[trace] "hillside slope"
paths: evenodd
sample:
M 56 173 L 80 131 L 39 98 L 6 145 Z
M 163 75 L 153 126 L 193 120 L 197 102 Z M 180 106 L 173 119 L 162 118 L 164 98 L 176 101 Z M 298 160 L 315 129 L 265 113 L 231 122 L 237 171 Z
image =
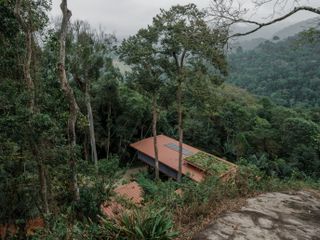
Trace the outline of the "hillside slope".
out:
M 284 40 L 297 34 L 303 31 L 305 31 L 311 28 L 320 29 L 320 17 L 311 18 L 292 24 L 290 24 L 283 22 L 276 23 L 261 29 L 251 34 L 234 39 L 230 43 L 231 49 L 236 50 L 240 45 L 243 50 L 252 50 L 262 43 L 268 40 L 273 41 L 273 39 L 276 35 L 280 40 Z M 251 31 L 253 27 L 235 25 L 231 28 L 231 32 L 236 33 L 241 33 Z
M 311 42 L 299 36 L 295 36 L 276 43 L 269 41 L 264 42 L 253 50 L 249 51 L 238 51 L 229 56 L 230 70 L 230 76 L 228 81 L 236 85 L 246 89 L 252 93 L 264 96 L 269 96 L 278 103 L 287 106 L 320 106 L 320 100 L 318 96 L 320 89 L 320 70 L 319 66 L 320 58 L 320 44 L 319 40 Z

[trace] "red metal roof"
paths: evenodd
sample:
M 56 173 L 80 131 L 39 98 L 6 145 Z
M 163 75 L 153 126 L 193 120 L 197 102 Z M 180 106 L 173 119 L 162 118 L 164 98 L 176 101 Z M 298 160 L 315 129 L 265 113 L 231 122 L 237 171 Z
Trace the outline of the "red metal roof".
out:
M 159 162 L 160 162 L 177 171 L 178 171 L 179 157 L 179 152 L 165 145 L 170 144 L 174 144 L 179 145 L 178 141 L 164 135 L 157 135 L 158 154 Z M 155 158 L 153 141 L 153 137 L 147 138 L 132 144 L 130 146 L 148 156 L 154 159 Z M 182 170 L 182 174 L 187 175 L 193 180 L 198 182 L 202 181 L 205 177 L 205 173 L 201 170 L 197 168 L 190 166 L 184 159 L 183 161 Z M 183 149 L 189 152 L 189 151 L 195 154 L 200 151 L 200 150 L 186 144 L 183 144 Z M 183 159 L 188 156 L 183 155 Z
M 137 182 L 134 181 L 127 184 L 123 185 L 122 185 L 118 187 L 114 190 L 116 194 L 122 197 L 126 198 L 136 204 L 140 204 L 141 203 L 143 199 L 142 194 L 143 196 L 143 191 L 142 189 Z
M 114 190 L 117 195 L 127 199 L 131 201 L 133 203 L 137 205 L 139 205 L 143 200 L 143 191 L 142 189 L 137 182 L 133 181 L 133 182 L 119 186 Z M 119 203 L 113 198 L 112 197 L 111 201 L 105 202 L 101 207 L 103 213 L 110 218 L 115 218 L 123 213 L 126 209 L 126 208 Z

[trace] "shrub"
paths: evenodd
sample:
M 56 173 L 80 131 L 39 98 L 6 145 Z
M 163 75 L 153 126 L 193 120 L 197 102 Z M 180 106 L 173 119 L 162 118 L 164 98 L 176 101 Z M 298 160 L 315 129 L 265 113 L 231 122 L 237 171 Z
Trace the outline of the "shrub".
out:
M 178 235 L 177 232 L 173 232 L 173 223 L 171 219 L 164 208 L 160 210 L 148 209 L 137 209 L 133 211 L 124 214 L 119 221 L 113 221 L 106 219 L 102 218 L 102 224 L 100 232 L 104 238 L 102 239 L 111 239 L 134 240 L 168 240 L 172 239 Z
M 154 180 L 151 180 L 146 174 L 140 173 L 137 177 L 137 181 L 139 184 L 143 189 L 146 195 L 147 194 L 153 195 L 158 192 L 159 189 L 158 188 Z
M 261 181 L 264 177 L 264 174 L 254 165 L 249 165 L 251 164 L 247 165 L 241 165 L 239 166 L 235 176 L 235 185 L 237 190 L 239 194 L 244 195 L 244 196 L 251 192 L 255 192 L 261 188 Z
M 144 197 L 145 201 L 150 201 L 156 206 L 160 208 L 165 207 L 168 209 L 175 209 L 181 202 L 181 198 L 175 191 L 182 186 L 178 183 L 177 182 L 172 180 L 164 181 L 154 181 L 151 176 L 146 175 L 141 173 L 137 175 L 137 181 L 142 188 L 143 188 L 145 195 Z
M 184 190 L 183 198 L 183 202 L 186 204 L 194 202 L 199 203 L 205 203 L 209 200 L 210 196 L 214 190 L 219 184 L 219 180 L 220 179 L 215 176 L 209 176 L 203 182 L 199 183 L 189 180 L 185 181 L 183 188 Z
M 101 215 L 100 208 L 101 204 L 106 201 L 110 197 L 112 188 L 114 184 L 117 179 L 119 168 L 119 161 L 116 156 L 112 156 L 109 160 L 103 159 L 99 160 L 98 165 L 98 173 L 92 164 L 88 165 L 86 162 L 82 162 L 81 167 L 83 168 L 80 170 L 87 174 L 82 177 L 83 184 L 80 188 L 80 200 L 75 206 L 75 211 L 80 219 L 90 218 L 90 220 L 97 221 L 98 219 L 97 215 Z
M 108 197 L 108 195 L 105 189 L 103 184 L 95 184 L 94 186 L 90 187 L 84 187 L 80 188 L 80 199 L 77 203 L 75 207 L 76 212 L 81 214 L 80 218 L 81 217 L 89 218 L 92 220 L 96 221 L 98 220 L 97 216 L 102 214 L 101 213 L 100 206 Z

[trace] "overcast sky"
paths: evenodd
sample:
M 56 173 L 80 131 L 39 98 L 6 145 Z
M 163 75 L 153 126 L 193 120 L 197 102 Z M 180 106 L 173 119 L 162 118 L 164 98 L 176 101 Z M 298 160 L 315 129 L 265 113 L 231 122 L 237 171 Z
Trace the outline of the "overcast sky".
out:
M 88 21 L 92 26 L 97 27 L 101 26 L 107 33 L 115 33 L 117 37 L 122 38 L 136 33 L 138 29 L 145 27 L 152 22 L 152 18 L 158 13 L 160 8 L 169 9 L 172 5 L 194 3 L 201 9 L 209 6 L 210 0 L 69 0 L 68 3 L 69 7 L 73 14 L 72 20 L 79 19 Z M 306 12 L 300 12 L 285 21 L 289 24 L 309 18 L 318 16 L 314 14 Z M 262 20 L 272 13 L 272 5 L 267 5 L 257 11 L 253 17 L 253 18 Z M 60 0 L 53 0 L 53 8 L 51 14 L 52 17 L 56 17 L 62 15 L 59 8 Z M 320 0 L 301 0 L 301 4 L 309 5 L 315 7 L 320 7 Z M 241 0 L 246 8 L 252 9 L 251 0 Z M 289 2 L 293 2 L 293 0 L 289 0 Z

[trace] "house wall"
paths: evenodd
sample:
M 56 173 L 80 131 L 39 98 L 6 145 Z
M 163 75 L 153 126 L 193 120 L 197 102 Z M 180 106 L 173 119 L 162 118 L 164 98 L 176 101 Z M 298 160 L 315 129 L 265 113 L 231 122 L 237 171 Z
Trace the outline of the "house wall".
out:
M 159 163 L 159 171 L 170 177 L 177 179 L 177 175 L 178 175 L 177 171 L 171 168 L 160 162 Z M 152 158 L 140 152 L 138 152 L 138 159 L 144 162 L 152 167 L 155 167 L 155 159 Z

